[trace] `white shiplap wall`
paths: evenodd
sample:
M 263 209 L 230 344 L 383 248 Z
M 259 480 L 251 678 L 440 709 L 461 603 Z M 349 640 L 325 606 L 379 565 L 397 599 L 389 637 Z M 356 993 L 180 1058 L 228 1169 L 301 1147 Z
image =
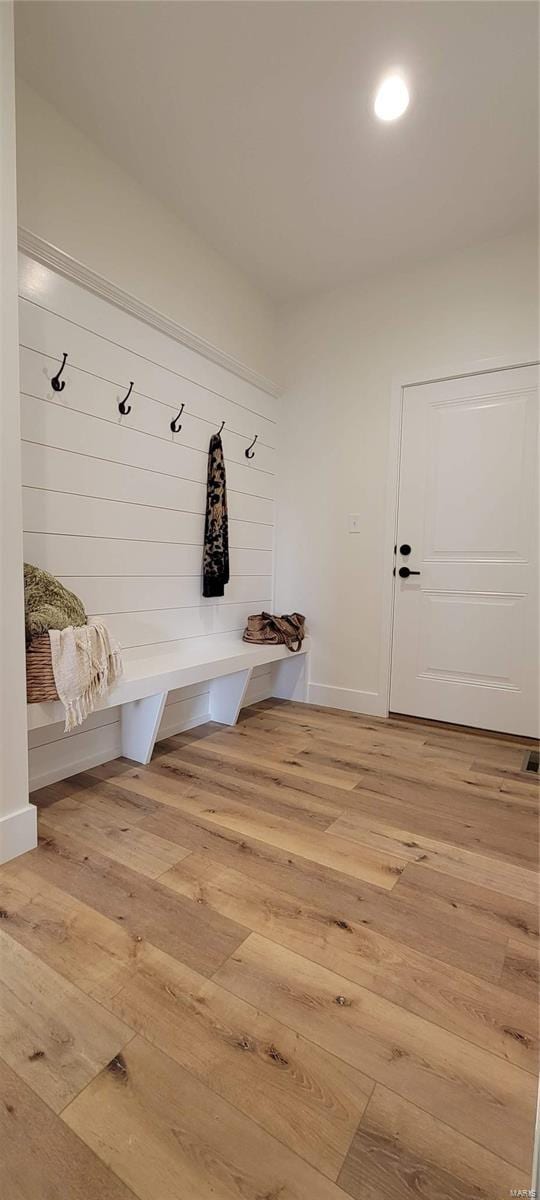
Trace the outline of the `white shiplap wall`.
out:
M 20 270 L 21 412 L 25 559 L 54 573 L 82 598 L 89 615 L 101 617 L 119 640 L 126 660 L 169 652 L 185 640 L 241 631 L 249 614 L 272 606 L 276 401 L 265 392 L 51 270 L 21 255 Z M 29 734 L 30 786 L 35 787 L 120 754 L 119 714 L 115 709 L 96 714 L 69 737 L 56 725 Z M 208 442 L 222 420 L 228 491 L 231 580 L 222 600 L 203 599 L 201 577 Z M 159 734 L 163 737 L 208 718 L 208 691 L 204 685 L 170 694 Z M 271 679 L 264 667 L 251 680 L 248 703 L 270 694 Z M 50 384 L 66 350 L 65 389 L 55 393 Z M 117 405 L 134 379 L 130 414 L 121 417 Z M 173 436 L 168 425 L 184 402 L 181 431 Z M 247 461 L 244 450 L 257 433 L 256 458 Z

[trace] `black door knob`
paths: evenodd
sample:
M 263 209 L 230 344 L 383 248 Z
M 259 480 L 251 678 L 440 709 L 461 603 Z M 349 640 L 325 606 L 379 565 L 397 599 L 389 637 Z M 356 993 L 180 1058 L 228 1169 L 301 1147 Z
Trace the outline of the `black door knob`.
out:
M 411 547 L 408 543 L 403 543 L 399 548 L 401 555 L 408 556 L 411 552 Z
M 422 573 L 419 571 L 414 571 L 410 570 L 407 566 L 404 566 L 399 569 L 399 576 L 405 579 L 412 575 L 419 575 Z

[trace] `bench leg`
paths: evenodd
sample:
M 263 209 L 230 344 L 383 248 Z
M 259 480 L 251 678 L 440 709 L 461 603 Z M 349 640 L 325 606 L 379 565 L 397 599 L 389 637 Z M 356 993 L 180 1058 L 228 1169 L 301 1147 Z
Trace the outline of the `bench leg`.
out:
M 213 680 L 210 685 L 210 709 L 211 719 L 216 722 L 231 725 L 236 724 L 238 717 L 252 673 L 252 669 L 246 669 L 230 675 L 221 676 Z
M 145 764 L 150 761 L 168 693 L 164 692 L 124 704 L 121 709 L 121 739 L 123 756 L 134 761 Z
M 286 699 L 305 703 L 307 695 L 308 665 L 308 653 L 296 653 L 274 665 L 273 696 L 277 698 Z

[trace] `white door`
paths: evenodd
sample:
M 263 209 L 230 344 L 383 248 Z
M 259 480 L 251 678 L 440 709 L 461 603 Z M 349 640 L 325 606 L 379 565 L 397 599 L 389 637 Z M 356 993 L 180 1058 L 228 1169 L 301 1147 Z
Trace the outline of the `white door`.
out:
M 538 367 L 521 367 L 404 388 L 390 708 L 395 712 L 529 736 L 538 735 L 538 517 L 537 456 Z

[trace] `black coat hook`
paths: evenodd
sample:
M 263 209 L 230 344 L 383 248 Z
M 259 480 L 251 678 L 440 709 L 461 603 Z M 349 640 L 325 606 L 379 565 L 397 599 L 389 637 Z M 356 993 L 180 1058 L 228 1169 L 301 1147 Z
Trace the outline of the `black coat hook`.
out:
M 254 439 L 250 445 L 245 451 L 245 457 L 251 460 L 254 456 L 254 452 L 253 447 L 257 441 L 258 435 L 255 435 Z
M 225 421 L 223 420 L 221 424 L 220 428 L 218 432 L 218 436 L 220 436 L 223 430 L 225 425 Z
M 59 392 L 63 390 L 65 386 L 65 380 L 60 380 L 60 377 L 64 369 L 67 358 L 67 353 L 63 352 L 63 361 L 56 375 L 51 378 L 51 384 L 54 391 Z
M 178 423 L 185 407 L 183 402 L 177 416 L 170 423 L 170 428 L 173 433 L 177 433 L 181 430 L 182 426 Z
M 132 405 L 127 405 L 127 401 L 135 384 L 131 380 L 128 391 L 126 395 L 123 400 L 119 402 L 118 409 L 119 407 L 119 412 L 123 415 L 127 415 L 132 409 Z

